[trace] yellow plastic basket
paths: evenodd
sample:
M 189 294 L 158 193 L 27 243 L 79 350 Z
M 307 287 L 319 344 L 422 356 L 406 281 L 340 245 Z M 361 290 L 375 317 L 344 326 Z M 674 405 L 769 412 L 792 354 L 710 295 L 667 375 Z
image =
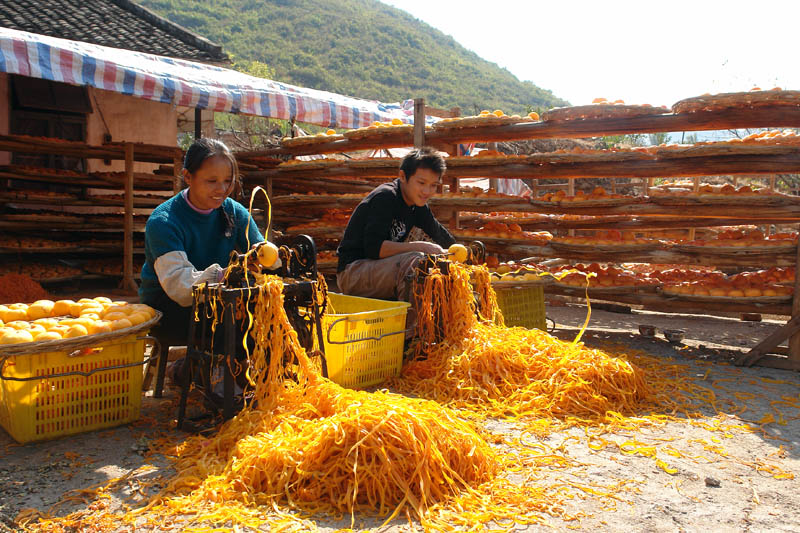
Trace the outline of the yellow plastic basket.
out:
M 529 286 L 527 287 L 495 287 L 498 305 L 503 314 L 505 326 L 519 326 L 531 329 L 546 330 L 546 319 L 543 286 Z
M 0 425 L 20 444 L 116 426 L 139 419 L 141 402 L 145 341 L 153 338 L 137 333 L 88 348 L 72 351 L 44 352 L 10 356 L 0 360 Z
M 407 310 L 410 304 L 406 302 L 377 300 L 328 292 L 330 309 L 322 319 L 322 330 L 329 378 L 340 386 L 351 388 L 363 388 L 379 384 L 388 378 L 398 374 L 402 365 L 405 326 Z

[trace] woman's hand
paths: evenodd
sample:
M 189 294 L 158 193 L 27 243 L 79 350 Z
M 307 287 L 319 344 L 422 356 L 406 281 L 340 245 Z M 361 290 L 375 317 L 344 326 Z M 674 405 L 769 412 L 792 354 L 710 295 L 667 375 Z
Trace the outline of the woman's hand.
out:
M 440 246 L 438 244 L 425 241 L 412 241 L 416 251 L 431 255 L 437 255 L 444 254 L 445 250 Z

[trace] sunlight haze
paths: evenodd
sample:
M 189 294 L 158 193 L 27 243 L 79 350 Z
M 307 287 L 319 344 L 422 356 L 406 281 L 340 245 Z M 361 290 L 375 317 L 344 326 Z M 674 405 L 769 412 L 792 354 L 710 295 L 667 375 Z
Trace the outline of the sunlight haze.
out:
M 523 1 L 383 0 L 451 36 L 462 45 L 487 60 L 506 68 L 521 80 L 528 80 L 575 105 L 588 104 L 597 96 L 633 104 L 671 105 L 679 99 L 708 93 L 748 90 L 756 86 L 767 89 L 777 86 L 786 89 L 800 89 L 800 72 L 797 67 L 797 20 L 800 13 L 800 2 L 776 1 L 761 3 L 732 1 L 724 2 L 699 1 L 647 2 Z

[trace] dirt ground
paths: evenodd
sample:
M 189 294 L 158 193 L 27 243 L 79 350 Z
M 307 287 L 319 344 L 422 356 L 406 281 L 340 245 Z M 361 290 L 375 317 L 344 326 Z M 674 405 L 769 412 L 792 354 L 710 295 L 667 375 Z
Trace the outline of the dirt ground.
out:
M 737 352 L 752 346 L 782 324 L 778 321 L 744 322 L 734 319 L 642 312 L 620 314 L 594 309 L 584 340 L 588 346 L 644 351 L 669 364 L 678 364 L 686 377 L 716 393 L 718 413 L 709 407 L 700 418 L 669 420 L 660 424 L 602 434 L 590 441 L 583 428 L 554 432 L 538 443 L 559 452 L 570 463 L 566 466 L 544 466 L 527 474 L 527 481 L 538 486 L 565 486 L 562 516 L 543 515 L 544 524 L 517 526 L 516 531 L 588 530 L 607 531 L 800 531 L 800 379 L 800 373 L 761 368 L 736 368 L 727 363 Z M 165 399 L 143 398 L 142 418 L 134 424 L 20 447 L 4 432 L 0 433 L 0 528 L 15 529 L 13 518 L 25 507 L 45 511 L 71 491 L 99 485 L 132 472 L 130 479 L 110 495 L 111 506 L 118 505 L 119 499 L 133 497 L 143 481 L 169 478 L 170 470 L 165 460 L 147 451 L 165 438 L 177 440 L 186 436 L 174 429 L 175 396 L 172 392 Z M 557 324 L 555 335 L 571 341 L 586 316 L 584 306 L 548 307 L 547 313 Z M 659 329 L 684 329 L 684 343 L 668 344 L 660 334 L 651 339 L 637 335 L 639 324 L 653 324 Z M 511 436 L 520 431 L 507 422 L 489 421 L 487 430 Z M 316 524 L 326 532 L 349 526 L 349 520 L 337 521 L 321 517 Z M 87 507 L 85 503 L 69 502 L 54 511 L 57 515 Z M 376 528 L 380 521 L 357 517 L 356 528 Z M 398 520 L 380 531 L 409 531 L 411 526 Z M 656 462 L 662 460 L 670 474 Z

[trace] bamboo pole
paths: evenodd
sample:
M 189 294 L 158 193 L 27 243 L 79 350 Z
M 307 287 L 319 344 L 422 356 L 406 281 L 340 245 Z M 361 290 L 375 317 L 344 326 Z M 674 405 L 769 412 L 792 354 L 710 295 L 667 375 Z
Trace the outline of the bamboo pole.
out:
M 134 146 L 130 143 L 124 144 L 125 164 L 125 188 L 124 192 L 125 196 L 124 221 L 124 256 L 122 288 L 125 290 L 136 291 L 138 287 L 133 277 L 133 199 L 134 193 L 133 189 L 134 183 Z

